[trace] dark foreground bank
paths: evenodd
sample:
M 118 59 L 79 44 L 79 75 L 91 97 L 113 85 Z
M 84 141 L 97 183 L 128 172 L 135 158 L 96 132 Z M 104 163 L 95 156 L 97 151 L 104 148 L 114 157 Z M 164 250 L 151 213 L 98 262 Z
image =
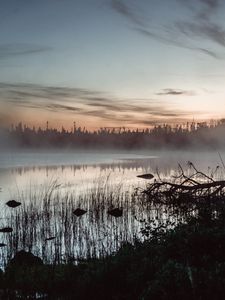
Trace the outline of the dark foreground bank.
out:
M 0 281 L 1 293 L 1 299 L 15 299 L 17 294 L 18 299 L 27 299 L 28 294 L 30 299 L 82 299 L 211 299 L 222 299 L 225 292 L 225 220 L 223 216 L 212 217 L 213 211 L 209 214 L 189 219 L 186 225 L 179 225 L 174 229 L 164 232 L 159 229 L 154 231 L 151 239 L 143 243 L 138 242 L 134 245 L 126 244 L 115 254 L 103 259 L 86 261 L 81 261 L 77 266 L 73 263 L 65 265 L 44 265 L 41 259 L 21 251 L 9 263 L 5 271 L 1 273 Z

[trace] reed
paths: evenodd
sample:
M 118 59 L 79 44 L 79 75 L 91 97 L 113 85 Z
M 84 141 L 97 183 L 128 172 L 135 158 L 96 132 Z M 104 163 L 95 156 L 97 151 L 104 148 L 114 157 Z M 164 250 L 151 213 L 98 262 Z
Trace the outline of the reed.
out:
M 11 227 L 14 231 L 6 233 L 0 232 L 0 243 L 6 243 L 5 247 L 0 248 L 0 260 L 3 268 L 12 257 L 20 250 L 29 251 L 43 259 L 44 263 L 51 264 L 73 263 L 75 264 L 84 259 L 105 257 L 117 251 L 124 242 L 133 243 L 147 239 L 156 228 L 170 228 L 185 220 L 196 212 L 196 202 L 201 208 L 202 199 L 209 199 L 209 192 L 214 193 L 211 184 L 215 184 L 214 178 L 218 178 L 218 169 L 211 174 L 206 175 L 196 170 L 194 166 L 190 164 L 188 174 L 180 167 L 171 182 L 164 182 L 160 177 L 151 184 L 146 184 L 146 188 L 142 189 L 131 186 L 125 187 L 122 181 L 116 185 L 111 183 L 110 176 L 96 178 L 91 186 L 86 188 L 82 193 L 78 190 L 68 190 L 59 184 L 56 180 L 39 189 L 30 188 L 28 194 L 17 192 L 16 199 L 23 204 L 15 208 L 11 208 L 4 205 L 1 211 L 0 222 L 0 227 Z M 211 185 L 205 192 L 205 197 L 193 193 L 192 186 L 196 192 L 195 186 L 206 183 Z M 122 208 L 122 216 L 116 218 L 107 212 L 114 208 Z M 191 187 L 191 191 L 188 195 L 188 199 L 183 197 L 183 181 Z M 88 211 L 81 216 L 76 216 L 73 212 L 78 208 Z M 224 195 L 224 189 L 221 189 L 218 199 L 220 203 Z M 168 186 L 170 191 L 176 186 L 175 192 L 168 194 Z
M 3 266 L 14 256 L 17 251 L 22 250 L 29 251 L 42 258 L 45 263 L 54 264 L 77 262 L 83 259 L 104 257 L 115 252 L 121 247 L 122 243 L 127 242 L 133 243 L 137 239 L 142 240 L 143 236 L 141 232 L 142 223 L 138 220 L 147 219 L 154 219 L 158 213 L 144 200 L 143 195 L 131 186 L 124 191 L 122 183 L 115 186 L 110 185 L 110 177 L 100 180 L 96 178 L 94 187 L 88 188 L 82 194 L 74 192 L 66 192 L 56 180 L 41 190 L 30 189 L 27 194 L 18 193 L 17 200 L 23 204 L 15 209 L 4 206 L 1 212 L 2 217 L 0 221 L 0 226 L 4 227 L 8 226 L 13 228 L 12 233 L 0 233 L 0 242 L 5 243 L 7 246 L 0 249 L 1 261 Z M 121 217 L 116 218 L 108 214 L 108 210 L 116 207 L 123 208 L 123 213 Z M 77 208 L 85 209 L 87 213 L 79 217 L 75 216 L 72 212 Z

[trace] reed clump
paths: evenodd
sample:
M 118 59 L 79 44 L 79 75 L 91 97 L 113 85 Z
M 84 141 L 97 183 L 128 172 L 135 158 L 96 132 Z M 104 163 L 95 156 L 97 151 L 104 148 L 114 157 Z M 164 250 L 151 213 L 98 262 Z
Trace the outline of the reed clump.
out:
M 12 208 L 5 205 L 1 212 L 0 228 L 12 228 L 12 232 L 4 233 L 0 233 L 0 242 L 5 244 L 0 253 L 3 268 L 6 264 L 18 251 L 23 250 L 29 251 L 42 258 L 45 263 L 58 264 L 72 262 L 76 264 L 79 260 L 84 259 L 103 257 L 118 250 L 123 242 L 128 242 L 132 243 L 138 238 L 142 239 L 141 230 L 141 224 L 136 220 L 144 218 L 146 214 L 154 216 L 154 211 L 146 209 L 146 204 L 143 200 L 143 196 L 134 189 L 127 190 L 123 190 L 121 185 L 111 187 L 107 178 L 104 182 L 96 181 L 95 186 L 87 190 L 83 193 L 67 192 L 55 181 L 41 190 L 30 190 L 28 194 L 20 194 L 17 198 L 22 204 L 16 208 Z M 116 217 L 108 212 L 120 210 L 119 217 Z M 82 212 L 81 215 L 74 212 Z
M 225 211 L 224 206 L 225 187 L 223 179 L 218 179 L 217 169 L 210 175 L 201 172 L 190 162 L 190 173 L 185 174 L 181 166 L 178 173 L 170 181 L 156 180 L 143 190 L 137 190 L 132 193 L 100 184 L 82 196 L 77 197 L 73 194 L 61 193 L 56 182 L 38 197 L 32 194 L 29 202 L 24 202 L 19 199 L 23 204 L 13 210 L 4 211 L 5 218 L 1 226 L 13 228 L 13 232 L 3 233 L 2 240 L 6 245 L 1 252 L 1 258 L 5 263 L 5 271 L 0 273 L 0 291 L 5 299 L 11 299 L 16 295 L 27 298 L 34 299 L 47 296 L 55 299 L 122 299 L 221 299 L 225 292 L 224 284 L 225 280 Z M 115 218 L 109 212 L 118 207 L 119 215 Z M 73 212 L 78 208 L 82 209 L 85 213 L 74 215 Z

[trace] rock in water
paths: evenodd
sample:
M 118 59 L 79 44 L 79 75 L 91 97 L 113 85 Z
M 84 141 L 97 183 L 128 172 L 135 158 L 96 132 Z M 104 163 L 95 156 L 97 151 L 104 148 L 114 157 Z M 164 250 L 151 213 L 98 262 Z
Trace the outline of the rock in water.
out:
M 87 211 L 79 208 L 78 208 L 74 210 L 73 213 L 75 215 L 79 217 L 80 216 L 85 215 L 83 214 L 87 213 Z
M 108 214 L 113 216 L 117 218 L 122 216 L 123 214 L 123 210 L 120 208 L 113 208 L 115 209 L 108 210 Z
M 136 177 L 146 179 L 150 179 L 154 178 L 154 175 L 150 174 L 142 174 L 144 175 L 139 175 Z
M 5 228 L 1 228 L 0 231 L 0 232 L 5 233 L 9 233 L 13 231 L 14 230 L 10 227 L 3 227 Z
M 36 256 L 30 252 L 27 252 L 23 250 L 17 252 L 14 257 L 10 260 L 9 265 L 14 266 L 27 266 L 29 267 L 34 266 L 38 266 L 43 265 L 43 263 L 42 259 L 37 256 Z
M 0 243 L 0 248 L 3 247 L 8 246 L 4 243 Z
M 45 241 L 50 241 L 55 239 L 57 237 L 48 237 L 50 238 L 46 238 Z
M 17 201 L 13 200 L 11 200 L 7 202 L 6 201 L 6 205 L 12 208 L 15 208 L 21 205 L 21 203 Z

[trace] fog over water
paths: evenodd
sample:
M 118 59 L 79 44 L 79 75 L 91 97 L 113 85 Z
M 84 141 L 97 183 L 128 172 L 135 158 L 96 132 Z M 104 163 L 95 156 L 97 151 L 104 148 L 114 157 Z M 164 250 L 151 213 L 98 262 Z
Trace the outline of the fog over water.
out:
M 42 151 L 38 152 L 26 151 L 9 151 L 7 152 L 2 152 L 0 158 L 0 182 L 2 191 L 1 196 L 2 201 L 6 201 L 10 198 L 18 197 L 18 194 L 25 194 L 31 191 L 43 189 L 55 181 L 60 185 L 59 187 L 62 191 L 67 192 L 85 193 L 95 185 L 100 184 L 114 186 L 120 186 L 125 190 L 129 190 L 139 186 L 144 187 L 147 181 L 138 178 L 135 176 L 148 172 L 153 173 L 156 177 L 157 169 L 162 177 L 170 178 L 176 171 L 180 163 L 185 170 L 187 167 L 187 162 L 190 161 L 194 163 L 199 170 L 210 173 L 217 165 L 221 165 L 221 177 L 223 172 L 222 163 L 218 152 L 179 152 L 174 151 L 134 152 L 118 152 L 114 151 L 104 152 L 87 152 L 83 151 L 75 152 L 61 152 L 57 151 L 53 152 Z M 219 154 L 225 158 L 225 152 Z

